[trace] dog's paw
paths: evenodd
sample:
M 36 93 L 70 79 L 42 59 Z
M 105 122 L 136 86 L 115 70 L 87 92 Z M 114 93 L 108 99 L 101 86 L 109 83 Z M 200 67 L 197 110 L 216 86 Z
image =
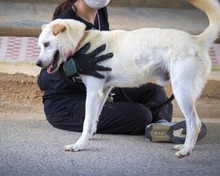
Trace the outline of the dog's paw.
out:
M 182 149 L 183 147 L 184 149 L 184 145 L 176 145 L 175 144 L 174 149 L 178 151 Z
M 83 150 L 83 148 L 78 146 L 79 145 L 73 144 L 72 145 L 68 145 L 64 146 L 63 150 L 64 149 L 66 151 L 75 152 Z
M 182 147 L 177 148 L 178 152 L 175 153 L 177 154 L 175 154 L 178 158 L 182 158 L 188 156 L 192 153 L 192 149 L 191 148 L 182 146 Z

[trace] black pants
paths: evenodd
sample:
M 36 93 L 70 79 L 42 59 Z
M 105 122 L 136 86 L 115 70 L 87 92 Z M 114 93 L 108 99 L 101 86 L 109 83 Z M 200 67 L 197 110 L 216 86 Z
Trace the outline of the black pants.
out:
M 155 106 L 164 102 L 168 99 L 163 88 L 159 86 L 154 84 L 149 83 L 139 88 L 131 88 L 123 89 L 126 94 L 133 102 L 130 102 L 121 94 L 117 88 L 116 88 L 111 92 L 115 93 L 114 102 L 106 102 L 104 106 L 101 114 L 99 118 L 99 122 L 97 128 L 97 133 L 114 134 L 144 134 L 144 130 L 147 125 L 151 123 L 155 122 L 161 119 L 166 119 L 167 121 L 171 121 L 172 117 L 173 108 L 171 103 L 168 104 L 157 110 L 151 111 L 149 107 Z M 85 101 L 74 105 L 70 105 L 68 109 L 59 112 L 54 114 L 45 114 L 50 124 L 57 128 L 65 130 L 80 132 L 82 131 L 85 114 Z

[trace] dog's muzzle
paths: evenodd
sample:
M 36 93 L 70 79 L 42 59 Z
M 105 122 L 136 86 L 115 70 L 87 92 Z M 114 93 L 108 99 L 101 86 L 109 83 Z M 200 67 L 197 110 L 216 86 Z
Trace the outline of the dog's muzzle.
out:
M 37 66 L 42 67 L 42 62 L 39 60 L 37 60 L 36 64 Z

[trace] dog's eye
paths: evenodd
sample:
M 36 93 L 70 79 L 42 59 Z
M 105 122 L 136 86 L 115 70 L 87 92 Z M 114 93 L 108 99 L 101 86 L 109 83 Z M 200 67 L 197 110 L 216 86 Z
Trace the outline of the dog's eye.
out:
M 47 42 L 43 44 L 45 45 L 44 46 L 45 48 L 49 46 L 50 44 L 51 43 Z

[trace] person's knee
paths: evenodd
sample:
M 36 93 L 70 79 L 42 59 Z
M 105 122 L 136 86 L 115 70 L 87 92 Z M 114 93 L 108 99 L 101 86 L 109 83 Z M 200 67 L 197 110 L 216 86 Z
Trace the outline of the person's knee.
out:
M 48 120 L 49 124 L 56 128 L 59 128 L 60 129 L 59 125 L 60 127 L 60 120 L 57 120 L 56 116 L 47 115 L 46 113 L 47 122 Z
M 76 131 L 75 126 L 72 122 L 71 118 L 65 114 L 58 113 L 58 115 L 50 115 L 46 114 L 47 119 L 49 123 L 49 124 L 58 129 L 66 130 L 71 131 Z

